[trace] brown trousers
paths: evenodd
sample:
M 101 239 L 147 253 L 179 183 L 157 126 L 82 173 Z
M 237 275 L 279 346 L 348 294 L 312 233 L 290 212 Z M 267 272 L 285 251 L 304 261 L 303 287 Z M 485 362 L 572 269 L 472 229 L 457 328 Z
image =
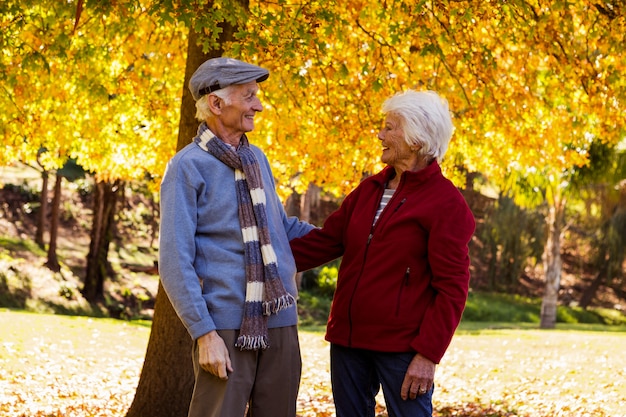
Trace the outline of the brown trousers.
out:
M 268 329 L 270 347 L 265 350 L 255 351 L 242 351 L 234 346 L 239 330 L 218 330 L 229 351 L 233 371 L 225 381 L 199 368 L 199 356 L 196 342 L 193 351 L 193 363 L 195 375 L 195 384 L 190 406 L 188 417 L 296 417 L 296 405 L 301 373 L 301 357 L 298 337 L 297 326 Z

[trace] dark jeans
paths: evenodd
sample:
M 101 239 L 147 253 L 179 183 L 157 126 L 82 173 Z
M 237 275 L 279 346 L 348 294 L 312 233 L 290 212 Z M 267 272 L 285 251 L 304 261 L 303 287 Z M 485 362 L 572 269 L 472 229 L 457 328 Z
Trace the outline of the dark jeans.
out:
M 331 364 L 331 381 L 337 417 L 375 417 L 375 398 L 381 385 L 389 417 L 432 417 L 432 399 L 433 389 L 425 394 L 417 396 L 415 400 L 401 400 L 401 388 L 408 365 L 416 353 L 390 353 L 348 348 L 331 344 L 330 352 Z

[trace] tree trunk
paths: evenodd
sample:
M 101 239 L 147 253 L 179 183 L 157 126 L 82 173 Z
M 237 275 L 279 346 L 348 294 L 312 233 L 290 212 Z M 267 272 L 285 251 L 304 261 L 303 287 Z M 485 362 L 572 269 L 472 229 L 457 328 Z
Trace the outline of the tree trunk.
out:
M 51 209 L 50 232 L 46 266 L 51 270 L 55 272 L 60 272 L 60 266 L 57 255 L 57 244 L 59 220 L 60 205 L 63 176 L 57 174 L 55 182 L 54 191 Z
M 41 248 L 45 247 L 44 237 L 46 226 L 47 215 L 48 207 L 48 189 L 49 173 L 45 168 L 42 172 L 42 184 L 40 200 L 40 207 L 39 212 L 37 218 L 36 230 L 35 235 L 35 241 L 37 245 Z
M 102 301 L 104 298 L 104 283 L 110 268 L 108 261 L 108 251 L 112 236 L 111 230 L 114 222 L 115 212 L 115 208 L 120 187 L 118 181 L 112 183 L 103 181 L 96 182 L 93 215 L 93 223 L 90 238 L 90 245 L 89 252 L 87 256 L 87 265 L 84 285 L 82 293 L 86 300 L 90 302 Z
M 299 218 L 303 221 L 310 222 L 311 214 L 311 201 L 312 193 L 314 185 L 310 183 L 307 188 L 307 191 L 301 196 L 300 203 Z
M 191 358 L 192 340 L 176 314 L 160 283 L 155 304 L 155 311 L 145 359 L 135 396 L 126 417 L 173 417 L 186 416 L 191 398 L 194 380 Z
M 178 417 L 187 415 L 193 387 L 194 378 L 191 358 L 192 340 L 178 317 L 161 285 L 159 285 L 151 333 L 137 390 L 132 404 L 125 417 Z M 221 56 L 223 50 L 214 50 L 205 54 L 198 42 L 200 36 L 191 29 L 189 35 L 186 67 L 177 145 L 177 151 L 189 144 L 197 132 L 198 122 L 195 118 L 195 102 L 187 87 L 190 78 L 197 68 L 209 58 Z M 234 29 L 224 24 L 219 44 L 233 39 Z M 211 1 L 207 7 L 212 7 Z
M 586 309 L 590 306 L 605 278 L 607 269 L 606 262 L 603 267 L 598 272 L 591 283 L 584 291 L 579 302 L 579 307 Z
M 320 192 L 320 188 L 313 183 L 309 183 L 307 190 L 300 198 L 300 203 L 299 212 L 298 216 L 301 221 L 311 222 L 311 217 L 312 210 L 319 208 Z M 297 289 L 301 289 L 302 284 L 303 272 L 298 272 L 295 277 Z
M 566 201 L 562 200 L 557 202 L 550 208 L 547 220 L 548 226 L 548 237 L 544 251 L 543 260 L 545 276 L 545 290 L 542 302 L 540 327 L 544 329 L 551 329 L 555 327 L 556 323 L 558 294 L 562 269 L 561 246 L 561 240 L 565 202 Z

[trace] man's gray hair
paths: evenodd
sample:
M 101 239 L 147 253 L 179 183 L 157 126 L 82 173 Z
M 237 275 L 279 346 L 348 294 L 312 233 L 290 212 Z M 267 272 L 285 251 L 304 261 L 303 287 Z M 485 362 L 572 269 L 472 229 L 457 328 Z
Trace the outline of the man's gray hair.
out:
M 234 90 L 233 86 L 228 86 L 224 88 L 202 96 L 196 101 L 196 119 L 200 121 L 206 121 L 214 116 L 210 109 L 208 100 L 210 95 L 213 94 L 217 96 L 224 101 L 224 105 L 230 105 L 232 102 L 232 94 Z

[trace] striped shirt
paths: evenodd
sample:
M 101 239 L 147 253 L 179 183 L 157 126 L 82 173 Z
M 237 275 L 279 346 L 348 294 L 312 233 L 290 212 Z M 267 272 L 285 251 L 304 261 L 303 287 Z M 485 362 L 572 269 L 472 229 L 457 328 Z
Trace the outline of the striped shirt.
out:
M 373 224 L 375 225 L 382 212 L 394 194 L 395 193 L 395 189 L 386 188 L 380 202 L 380 204 L 376 213 Z

